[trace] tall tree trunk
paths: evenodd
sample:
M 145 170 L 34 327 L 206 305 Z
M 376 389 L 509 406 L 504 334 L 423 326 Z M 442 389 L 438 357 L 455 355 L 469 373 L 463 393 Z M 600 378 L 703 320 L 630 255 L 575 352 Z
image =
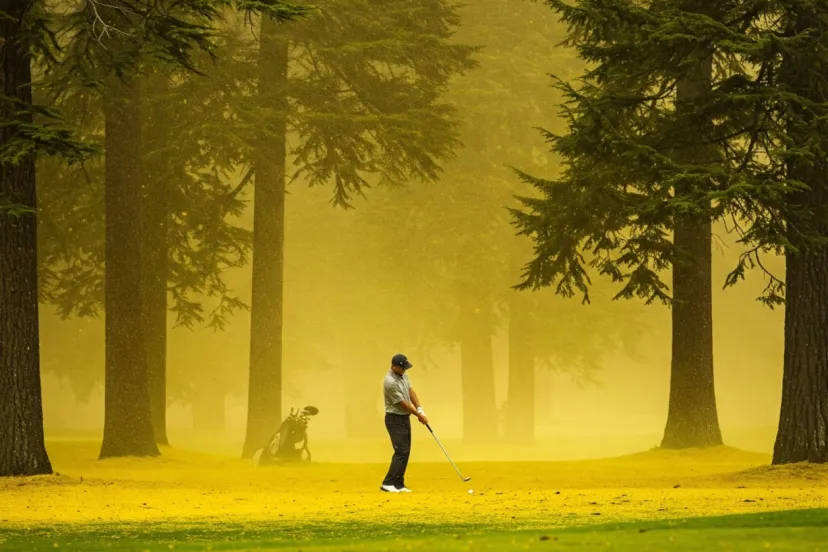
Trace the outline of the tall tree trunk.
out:
M 38 314 L 37 235 L 35 160 L 33 156 L 27 156 L 13 165 L 0 164 L 0 476 L 50 474 L 52 469 L 44 444 L 43 417 L 41 392 Z M 32 104 L 31 79 L 31 64 L 28 47 L 20 43 L 22 20 L 30 3 L 26 0 L 15 0 L 3 7 L 6 16 L 0 19 L 0 95 L 14 99 L 24 107 Z M 0 129 L 0 150 L 20 137 L 16 125 L 2 125 Z M 31 117 L 21 117 L 14 106 L 2 101 L 0 105 L 0 119 L 6 121 L 23 118 L 23 122 L 31 122 Z M 19 214 L 4 210 L 2 206 L 4 201 L 31 211 Z
M 828 247 L 804 247 L 800 253 L 787 252 L 786 257 L 786 277 L 785 338 L 782 400 L 778 430 L 774 449 L 773 464 L 804 462 L 828 462 Z M 822 236 L 828 235 L 828 227 L 822 225 Z
M 141 200 L 141 229 L 143 316 L 147 356 L 147 365 L 153 430 L 156 444 L 168 445 L 166 426 L 167 395 L 166 390 L 167 319 L 168 221 L 169 207 L 165 188 L 171 174 L 167 171 L 168 154 L 157 154 L 169 138 L 166 128 L 166 121 L 159 117 L 153 117 L 153 110 L 148 110 L 145 118 L 147 135 L 145 140 L 147 173 L 143 186 Z M 147 96 L 154 98 L 162 97 L 166 91 L 166 77 L 162 74 L 146 78 Z
M 105 101 L 106 128 L 105 147 L 106 190 L 105 195 L 106 212 L 105 353 L 105 416 L 103 441 L 100 454 L 101 458 L 121 456 L 154 456 L 159 454 L 153 433 L 143 318 L 141 246 L 141 194 L 143 181 L 142 158 L 140 96 L 137 80 L 127 83 L 112 78 L 107 89 Z
M 675 449 L 721 445 L 722 441 L 717 412 L 714 384 L 712 304 L 712 256 L 711 223 L 703 219 L 686 218 L 675 223 L 674 244 L 680 254 L 673 267 L 672 346 L 671 380 L 669 409 L 662 447 Z M 677 90 L 677 109 L 710 89 L 712 70 L 712 60 L 708 60 L 695 68 L 679 82 Z M 697 160 L 710 152 L 691 148 L 682 154 Z
M 460 326 L 461 376 L 463 407 L 463 428 L 464 441 L 471 443 L 485 443 L 497 441 L 499 437 L 497 408 L 495 394 L 492 337 L 492 315 L 489 304 L 464 293 L 461 303 Z
M 265 444 L 273 430 L 281 422 L 283 294 L 284 264 L 286 139 L 287 125 L 285 100 L 288 64 L 288 42 L 277 21 L 263 16 L 260 37 L 259 72 L 259 102 L 271 109 L 279 110 L 283 115 L 263 132 L 254 164 L 255 177 L 254 198 L 254 232 L 253 241 L 250 363 L 247 428 L 242 456 L 248 457 Z
M 818 156 L 811 165 L 807 158 L 789 163 L 789 178 L 798 180 L 808 185 L 810 189 L 791 194 L 788 218 L 788 238 L 797 251 L 786 250 L 786 291 L 782 401 L 777 435 L 774 448 L 773 464 L 804 462 L 828 463 L 828 247 L 811 243 L 802 237 L 809 234 L 828 239 L 828 225 L 825 221 L 825 214 L 828 209 L 828 163 Z M 780 79 L 795 92 L 816 102 L 823 101 L 809 74 L 813 64 L 801 59 L 792 60 L 785 57 Z M 816 124 L 806 112 L 792 108 L 793 117 L 802 122 L 790 124 L 788 131 L 794 147 L 808 148 L 807 142 L 813 138 L 811 126 Z M 819 26 L 814 14 L 803 11 L 793 25 L 797 34 Z
M 509 361 L 506 429 L 506 439 L 513 444 L 533 444 L 535 437 L 535 356 L 531 341 L 528 338 L 531 323 L 530 300 L 526 295 L 531 292 L 521 291 L 510 291 L 509 325 Z

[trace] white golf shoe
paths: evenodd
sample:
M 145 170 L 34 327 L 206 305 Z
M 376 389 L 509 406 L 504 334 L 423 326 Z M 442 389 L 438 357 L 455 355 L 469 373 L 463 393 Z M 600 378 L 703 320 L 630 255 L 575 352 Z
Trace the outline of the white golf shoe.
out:
M 382 485 L 380 488 L 381 491 L 386 492 L 394 493 L 398 493 L 401 491 L 396 488 L 396 487 L 389 485 Z
M 397 491 L 401 493 L 410 493 L 414 492 L 412 490 L 407 488 L 408 487 L 401 487 L 403 488 L 398 488 Z

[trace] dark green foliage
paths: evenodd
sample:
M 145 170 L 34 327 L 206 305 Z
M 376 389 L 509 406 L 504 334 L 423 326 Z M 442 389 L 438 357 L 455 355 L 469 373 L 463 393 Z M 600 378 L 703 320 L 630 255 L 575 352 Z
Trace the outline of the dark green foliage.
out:
M 3 159 L 11 161 L 27 153 L 57 155 L 77 162 L 101 151 L 102 133 L 99 98 L 83 87 L 101 88 L 103 76 L 111 72 L 122 76 L 144 58 L 167 64 L 168 71 L 177 66 L 192 71 L 210 64 L 204 53 L 214 57 L 219 37 L 215 25 L 221 21 L 223 10 L 236 6 L 248 14 L 263 12 L 284 19 L 302 14 L 307 10 L 280 2 L 246 0 L 237 3 L 230 0 L 157 3 L 118 0 L 114 2 L 86 2 L 58 15 L 49 12 L 41 1 L 32 4 L 27 31 L 31 49 L 37 53 L 44 79 L 39 96 L 44 104 L 60 97 L 59 107 L 71 117 L 70 125 L 86 139 L 78 142 L 67 130 L 43 124 L 23 126 L 18 141 L 3 145 Z M 80 167 L 68 167 L 50 162 L 45 167 L 40 224 L 45 233 L 41 240 L 42 297 L 57 305 L 61 314 L 95 315 L 103 300 L 102 162 L 94 161 Z M 201 282 L 194 282 L 192 273 L 209 274 L 211 289 L 221 288 L 215 269 L 205 270 L 211 261 L 200 258 L 204 262 L 182 269 L 174 286 L 183 325 L 203 319 L 198 306 L 186 297 Z M 177 116 L 170 128 L 176 138 L 192 134 L 181 129 L 187 124 L 186 114 L 204 105 L 203 112 L 216 113 L 209 105 L 194 101 L 184 109 L 185 93 L 192 93 L 194 78 L 190 76 L 163 107 L 168 111 L 158 117 Z M 214 235 L 205 235 L 201 207 L 193 208 L 197 216 L 175 226 L 177 236 L 193 248 L 193 242 L 221 240 Z M 179 212 L 190 208 L 187 202 L 197 178 L 188 173 L 194 163 L 213 161 L 198 149 L 206 143 L 191 142 L 201 159 L 185 161 L 173 168 L 188 181 L 190 191 L 174 192 Z M 224 204 L 225 214 L 237 213 L 240 206 L 226 190 L 213 190 L 212 197 Z M 16 113 L 37 115 L 39 120 L 56 120 L 58 111 L 32 105 Z M 202 179 L 215 181 L 215 173 Z M 211 324 L 222 323 L 212 315 Z M 206 213 L 216 213 L 216 208 L 207 208 Z M 114 41 L 119 48 L 106 47 Z M 202 95 L 207 83 L 201 82 Z M 227 302 L 237 306 L 231 297 Z M 240 236 L 224 236 L 235 240 Z
M 241 156 L 237 142 L 233 138 L 238 132 L 226 118 L 226 113 L 234 107 L 233 102 L 243 103 L 245 97 L 237 90 L 229 89 L 227 70 L 233 62 L 233 49 L 239 47 L 236 37 L 228 36 L 223 39 L 219 52 L 227 59 L 214 68 L 210 77 L 187 76 L 172 78 L 161 71 L 149 78 L 161 82 L 144 106 L 148 126 L 157 128 L 146 148 L 145 161 L 152 171 L 147 178 L 164 184 L 168 228 L 167 237 L 168 286 L 178 325 L 189 327 L 204 323 L 221 330 L 234 309 L 247 308 L 225 284 L 222 277 L 222 271 L 246 264 L 251 244 L 251 233 L 237 224 L 246 204 L 235 192 L 231 175 Z M 219 306 L 205 314 L 202 304 L 202 297 L 217 297 Z
M 564 111 L 569 133 L 559 136 L 543 131 L 565 166 L 559 181 L 548 182 L 521 172 L 520 177 L 540 190 L 543 198 L 523 198 L 529 213 L 513 210 L 521 231 L 536 238 L 535 258 L 528 264 L 522 289 L 554 286 L 557 293 L 570 298 L 578 290 L 589 303 L 590 270 L 624 284 L 615 298 L 639 298 L 672 303 L 672 348 L 670 406 L 662 447 L 675 448 L 722 445 L 714 393 L 710 223 L 714 205 L 709 196 L 723 171 L 716 168 L 720 158 L 714 118 L 704 111 L 715 91 L 711 84 L 716 49 L 703 40 L 725 15 L 728 5 L 700 2 L 683 7 L 678 3 L 637 4 L 584 1 L 572 6 L 559 2 L 550 3 L 569 26 L 569 42 L 590 65 L 577 87 L 561 81 L 558 86 L 567 100 Z M 661 278 L 672 267 L 672 291 Z
M 16 420 L 8 439 L 16 443 L 13 458 L 3 458 L 3 474 L 11 461 L 11 473 L 38 473 L 50 469 L 42 446 L 37 319 L 38 297 L 55 302 L 64 313 L 94 314 L 105 293 L 107 300 L 107 400 L 105 439 L 101 455 L 158 454 L 145 421 L 147 384 L 143 368 L 144 341 L 134 317 L 140 317 L 142 294 L 134 282 L 135 270 L 141 270 L 139 205 L 142 173 L 161 178 L 166 174 L 151 174 L 144 169 L 139 76 L 144 64 L 158 64 L 197 73 L 196 60 L 202 54 L 211 55 L 215 45 L 215 28 L 224 11 L 238 8 L 248 14 L 265 13 L 267 17 L 289 18 L 306 11 L 280 2 L 194 0 L 158 2 L 92 0 L 56 6 L 39 0 L 7 5 L 0 13 L 0 51 L 3 61 L 3 90 L 0 94 L 0 171 L 3 180 L 0 189 L 0 227 L 8 223 L 13 232 L 4 231 L 2 263 L 16 267 L 15 272 L 3 271 L 17 282 L 1 288 L 19 290 L 0 320 L 11 355 L 3 360 L 3 371 L 19 380 L 21 392 L 5 402 L 6 417 Z M 103 123 L 93 117 L 82 133 L 97 137 L 93 142 L 77 140 L 74 133 L 55 123 L 56 113 L 32 102 L 32 69 L 36 68 L 42 104 L 80 100 L 80 104 L 98 104 L 101 98 L 78 90 L 94 90 L 108 101 L 118 93 L 123 102 L 107 105 L 106 140 L 110 150 L 106 166 L 106 190 L 96 189 L 85 167 L 65 167 L 45 158 L 56 158 L 76 164 L 98 154 Z M 56 231 L 57 243 L 42 235 L 48 253 L 39 265 L 37 253 L 35 163 L 39 158 L 62 176 L 57 183 L 88 184 L 78 203 L 77 189 L 55 196 L 60 200 L 42 211 L 54 214 L 50 220 L 38 217 L 41 227 Z M 224 291 L 217 267 L 210 269 L 187 257 L 180 262 L 194 264 L 199 276 L 177 274 L 182 296 L 196 284 L 208 288 L 209 292 Z M 194 217 L 193 223 L 186 223 L 188 245 L 240 239 L 238 235 L 216 236 L 214 220 Z M 103 230 L 102 197 L 107 211 L 105 239 L 76 241 L 90 230 Z M 225 316 L 241 303 L 232 297 L 218 306 L 216 318 Z M 220 190 L 222 217 L 235 210 L 226 190 Z M 186 323 L 202 316 L 192 304 L 187 304 L 180 317 Z M 223 261 L 245 249 L 234 242 L 221 253 Z M 37 268 L 42 268 L 44 285 L 38 289 Z M 102 263 L 107 265 L 106 286 L 102 282 Z M 58 230 L 60 222 L 68 223 L 66 234 Z M 113 138 L 112 129 L 124 133 Z M 207 184 L 215 196 L 215 184 Z M 199 258 L 209 264 L 210 255 Z M 48 194 L 40 195 L 41 206 Z
M 146 126 L 163 120 L 162 134 L 154 133 L 146 148 L 145 163 L 164 169 L 162 173 L 148 173 L 148 178 L 164 181 L 168 191 L 170 226 L 170 287 L 180 324 L 187 326 L 206 321 L 214 326 L 224 323 L 220 311 L 204 314 L 200 303 L 191 296 L 209 289 L 208 295 L 219 293 L 223 286 L 218 275 L 223 268 L 244 263 L 250 239 L 247 232 L 225 222 L 241 214 L 244 204 L 228 183 L 231 172 L 240 159 L 239 146 L 232 122 L 225 118 L 226 110 L 244 102 L 244 90 L 228 68 L 241 62 L 238 51 L 245 48 L 241 27 L 211 31 L 210 56 L 194 53 L 185 67 L 195 63 L 210 75 L 206 77 L 177 70 L 173 65 L 153 63 L 150 78 L 161 82 L 145 100 L 143 111 Z M 103 165 L 99 159 L 76 168 L 44 165 L 43 207 L 45 216 L 41 220 L 44 232 L 41 246 L 45 253 L 41 265 L 45 297 L 56 305 L 62 315 L 96 315 L 102 304 L 103 257 Z M 96 93 L 72 85 L 61 96 L 60 107 L 89 142 L 99 143 L 103 140 L 100 98 Z M 223 302 L 223 310 L 239 304 L 235 298 L 228 296 Z
M 163 194 L 163 205 L 154 199 L 146 208 L 161 211 L 166 230 L 164 293 L 169 293 L 169 308 L 175 313 L 176 325 L 188 328 L 203 324 L 222 330 L 233 312 L 247 307 L 224 282 L 223 271 L 247 262 L 251 238 L 238 219 L 245 206 L 239 188 L 230 184 L 241 155 L 238 127 L 224 114 L 247 101 L 246 91 L 235 73 L 240 54 L 251 46 L 244 36 L 245 28 L 225 26 L 215 39 L 215 63 L 203 54 L 197 61 L 209 70 L 209 76 L 201 76 L 154 63 L 140 79 L 144 91 L 141 110 L 145 135 L 142 157 L 149 186 L 159 187 Z M 40 271 L 42 300 L 54 306 L 61 317 L 96 317 L 102 314 L 104 295 L 104 158 L 96 158 L 74 167 L 46 160 L 41 163 Z M 88 142 L 103 141 L 103 119 L 100 96 L 93 90 L 74 87 L 61 97 L 60 108 Z M 88 386 L 88 377 L 82 377 L 66 363 L 55 367 L 83 390 Z M 174 397 L 183 391 L 174 384 L 169 391 Z
M 203 52 L 214 56 L 219 27 L 227 14 L 242 12 L 247 18 L 262 14 L 282 20 L 288 20 L 305 14 L 308 9 L 280 0 L 165 0 L 158 2 L 147 2 L 140 0 L 89 0 L 55 13 L 47 13 L 40 21 L 44 33 L 50 40 L 41 40 L 43 58 L 50 62 L 48 66 L 54 83 L 64 88 L 68 82 L 77 82 L 84 86 L 99 88 L 105 86 L 105 76 L 112 74 L 122 77 L 133 73 L 138 63 L 149 60 L 178 67 L 194 73 L 202 73 L 205 67 L 200 57 Z
M 242 119 L 252 131 L 248 161 L 255 174 L 254 253 L 251 316 L 251 358 L 247 434 L 243 455 L 249 456 L 262 445 L 281 416 L 284 255 L 283 251 L 286 184 L 297 179 L 312 186 L 332 184 L 332 204 L 350 208 L 351 198 L 375 184 L 400 184 L 408 180 L 436 181 L 440 162 L 450 156 L 458 143 L 454 110 L 442 97 L 451 78 L 471 68 L 471 48 L 450 41 L 459 22 L 454 2 L 443 0 L 338 0 L 327 3 L 298 24 L 275 29 L 263 23 L 256 61 L 258 69 L 256 110 L 243 113 L 251 119 Z
M 582 292 L 587 300 L 590 269 L 624 283 L 618 296 L 668 301 L 670 295 L 661 276 L 677 256 L 668 235 L 676 219 L 688 215 L 725 220 L 747 248 L 725 285 L 735 284 L 749 267 L 761 267 L 761 252 L 778 252 L 790 245 L 784 225 L 789 194 L 802 189 L 804 183 L 788 174 L 788 164 L 795 159 L 808 158 L 818 150 L 819 124 L 825 117 L 825 104 L 796 93 L 780 77 L 785 56 L 801 60 L 816 43 L 805 32 L 794 35 L 786 28 L 786 11 L 798 8 L 762 2 L 727 2 L 697 7 L 699 14 L 678 3 L 580 2 L 575 6 L 549 1 L 572 28 L 567 44 L 594 65 L 577 84 L 558 82 L 566 97 L 567 134 L 545 133 L 554 152 L 561 155 L 565 168 L 560 178 L 549 180 L 518 172 L 541 193 L 541 197 L 523 197 L 525 209 L 512 211 L 519 228 L 536 241 L 536 257 L 527 267 L 523 287 L 555 286 L 564 296 Z M 674 109 L 675 87 L 687 68 L 711 56 L 714 61 L 713 88 L 686 109 Z M 680 152 L 701 144 L 715 149 L 715 162 L 678 162 Z M 787 127 L 796 113 L 797 125 L 807 125 L 810 143 L 792 147 Z M 782 282 L 772 277 L 762 299 L 773 306 L 781 301 Z M 811 233 L 809 241 L 821 239 Z
M 3 126 L 13 128 L 15 138 L 3 144 L 0 150 L 0 159 L 4 165 L 17 165 L 25 158 L 31 156 L 37 157 L 50 156 L 62 157 L 70 162 L 79 162 L 99 152 L 96 148 L 77 140 L 71 130 L 61 125 L 61 117 L 56 111 L 42 106 L 27 106 L 14 99 L 3 97 L 0 100 L 3 104 L 0 108 L 5 113 L 14 113 L 14 118 L 0 121 Z M 30 121 L 42 121 L 41 124 Z
M 348 207 L 349 196 L 363 193 L 374 182 L 399 184 L 411 178 L 433 180 L 438 177 L 440 160 L 450 157 L 457 143 L 455 111 L 441 96 L 452 77 L 474 67 L 469 58 L 473 48 L 449 41 L 459 21 L 454 3 L 446 0 L 338 0 L 326 4 L 300 22 L 281 29 L 291 43 L 289 58 L 290 70 L 287 90 L 289 134 L 296 140 L 292 149 L 294 171 L 286 176 L 315 185 L 330 183 L 334 185 L 333 203 Z M 267 106 L 260 106 L 258 112 L 250 114 L 266 126 L 269 120 Z M 259 132 L 264 129 L 251 120 L 249 124 Z
M 543 368 L 569 374 L 581 382 L 591 382 L 605 358 L 639 339 L 643 332 L 639 305 L 611 305 L 604 289 L 597 291 L 603 300 L 592 310 L 559 299 L 551 291 L 522 295 L 519 309 L 514 307 L 511 287 L 531 252 L 526 243 L 515 237 L 506 206 L 515 205 L 514 193 L 526 193 L 528 186 L 514 180 L 504 163 L 517 161 L 544 170 L 554 163 L 542 150 L 543 142 L 531 133 L 531 125 L 539 120 L 553 124 L 556 95 L 550 94 L 547 71 L 551 68 L 565 76 L 581 71 L 582 64 L 572 52 L 555 45 L 564 30 L 545 7 L 526 2 L 514 4 L 497 0 L 481 0 L 462 9 L 458 41 L 482 46 L 475 56 L 481 66 L 453 82 L 447 98 L 457 109 L 460 116 L 459 136 L 463 145 L 452 160 L 445 163 L 440 182 L 391 189 L 360 205 L 356 215 L 362 230 L 353 243 L 332 245 L 323 255 L 335 265 L 351 264 L 349 259 L 360 258 L 360 263 L 339 276 L 348 289 L 371 282 L 365 291 L 342 297 L 332 286 L 330 300 L 342 313 L 370 310 L 372 316 L 350 335 L 341 329 L 349 322 L 335 319 L 313 328 L 323 343 L 358 342 L 365 350 L 357 353 L 359 358 L 371 358 L 372 352 L 402 342 L 429 366 L 429 352 L 462 349 L 463 327 L 475 324 L 478 334 L 491 335 L 515 324 L 522 327 L 510 349 L 528 350 L 526 375 Z M 348 393 L 371 400 L 371 384 L 366 374 L 364 382 L 353 384 Z M 477 381 L 495 378 L 473 359 L 467 363 Z M 482 416 L 470 415 L 489 439 L 497 435 Z M 502 405 L 480 393 L 476 401 L 490 413 Z M 530 392 L 513 401 L 534 409 L 534 386 L 529 385 Z M 368 423 L 349 418 L 349 429 Z M 519 424 L 532 433 L 532 422 Z M 355 345 L 341 345 L 342 351 L 351 351 Z M 364 410 L 354 413 L 370 420 Z M 477 310 L 482 316 L 468 316 Z
M 40 374 L 37 287 L 35 159 L 33 153 L 37 147 L 27 147 L 26 137 L 42 134 L 33 128 L 31 83 L 32 79 L 32 61 L 27 37 L 27 13 L 30 7 L 24 0 L 4 3 L 0 19 L 0 159 L 0 220 L 0 386 L 3 390 L 0 401 L 0 476 L 51 474 L 52 468 L 44 445 Z
M 96 148 L 77 139 L 72 130 L 65 125 L 57 111 L 47 106 L 34 104 L 19 97 L 6 95 L 0 91 L 0 126 L 7 136 L 0 144 L 0 167 L 16 167 L 32 158 L 55 156 L 72 163 L 80 162 L 98 152 Z M 0 10 L 0 19 L 14 27 L 14 34 L 0 37 L 0 53 L 9 49 L 30 53 L 28 59 L 31 65 L 39 53 L 49 52 L 52 34 L 46 29 L 49 17 L 40 1 L 29 4 L 22 13 Z M 32 206 L 20 205 L 20 198 L 7 197 L 0 191 L 0 209 L 11 214 L 20 214 L 32 211 Z
M 683 220 L 722 221 L 737 235 L 745 250 L 723 285 L 735 285 L 751 267 L 765 268 L 761 256 L 769 252 L 786 254 L 786 282 L 765 270 L 769 281 L 760 299 L 771 307 L 785 302 L 785 354 L 782 411 L 773 462 L 828 461 L 828 436 L 824 419 L 828 333 L 821 330 L 828 307 L 828 289 L 823 284 L 828 268 L 828 197 L 825 180 L 828 63 L 828 3 L 822 1 L 689 3 L 675 2 L 646 3 L 585 1 L 569 6 L 557 1 L 548 2 L 571 25 L 570 43 L 593 65 L 578 86 L 560 85 L 567 95 L 568 133 L 558 136 L 546 133 L 553 149 L 563 157 L 565 168 L 558 180 L 547 180 L 520 173 L 541 195 L 523 198 L 524 208 L 513 212 L 518 227 L 535 241 L 535 258 L 527 265 L 522 288 L 553 285 L 559 293 L 570 296 L 579 290 L 587 301 L 591 271 L 624 283 L 617 297 L 643 296 L 647 301 L 671 299 L 662 275 L 686 253 L 668 236 Z M 705 60 L 713 61 L 712 79 L 705 91 L 684 102 L 673 93 L 682 77 Z
M 676 86 L 687 66 L 709 57 L 709 50 L 695 43 L 690 27 L 664 36 L 652 28 L 662 19 L 645 5 L 628 2 L 586 2 L 573 6 L 549 1 L 570 27 L 569 45 L 575 47 L 582 58 L 594 65 L 582 75 L 580 87 L 559 80 L 557 85 L 567 99 L 564 110 L 569 132 L 560 136 L 544 130 L 554 152 L 561 156 L 565 169 L 558 180 L 544 180 L 520 171 L 522 179 L 536 187 L 543 197 L 522 197 L 526 211 L 512 211 L 522 232 L 536 237 L 535 259 L 527 266 L 523 287 L 555 286 L 557 292 L 568 297 L 579 291 L 589 301 L 590 268 L 624 284 L 618 297 L 640 296 L 648 301 L 668 299 L 667 285 L 661 277 L 676 256 L 669 236 L 676 217 L 705 210 L 702 203 L 674 193 L 677 187 L 690 189 L 701 197 L 709 186 L 715 168 L 697 165 L 688 171 L 676 159 L 676 153 L 705 139 L 685 130 L 695 128 L 696 112 L 681 114 L 672 109 Z

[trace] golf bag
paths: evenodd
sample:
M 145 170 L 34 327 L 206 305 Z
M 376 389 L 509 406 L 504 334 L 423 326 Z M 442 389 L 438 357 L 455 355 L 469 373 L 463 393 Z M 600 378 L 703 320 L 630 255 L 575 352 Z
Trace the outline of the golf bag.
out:
M 307 427 L 310 417 L 318 414 L 318 409 L 313 406 L 306 406 L 300 411 L 291 407 L 290 415 L 284 420 L 278 430 L 273 434 L 264 448 L 257 450 L 253 457 L 254 464 L 258 466 L 267 465 L 287 461 L 311 461 L 311 454 L 308 446 Z

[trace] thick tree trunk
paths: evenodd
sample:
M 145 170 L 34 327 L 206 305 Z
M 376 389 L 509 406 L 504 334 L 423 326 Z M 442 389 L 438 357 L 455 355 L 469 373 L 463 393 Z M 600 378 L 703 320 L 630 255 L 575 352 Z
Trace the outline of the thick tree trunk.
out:
M 256 450 L 265 445 L 274 427 L 278 427 L 281 419 L 283 298 L 284 266 L 286 139 L 287 123 L 284 115 L 264 132 L 254 164 L 255 177 L 254 200 L 254 234 L 253 239 L 250 365 L 247 428 L 242 457 L 251 457 Z M 286 110 L 285 99 L 288 63 L 288 43 L 275 20 L 265 17 L 262 21 L 260 36 L 259 75 L 259 97 L 261 103 L 271 109 Z
M 786 289 L 784 366 L 782 400 L 778 431 L 774 449 L 773 464 L 804 462 L 828 462 L 828 247 L 806 248 L 800 253 L 787 252 L 786 261 Z M 828 227 L 822 229 L 824 235 L 828 235 Z
M 162 445 L 169 445 L 166 428 L 167 395 L 166 376 L 167 310 L 166 266 L 166 237 L 145 235 L 146 239 L 144 244 L 148 245 L 158 239 L 161 243 L 155 242 L 157 247 L 145 262 L 142 276 L 144 280 L 144 324 L 146 343 L 148 379 L 153 432 L 156 443 Z
M 0 476 L 50 474 L 52 469 L 44 444 L 40 372 L 38 312 L 37 241 L 35 158 L 27 156 L 14 165 L 0 164 Z M 15 99 L 23 105 L 31 105 L 31 65 L 28 49 L 18 43 L 22 20 L 30 3 L 26 1 L 15 0 L 3 7 L 7 17 L 0 20 L 0 95 Z M 0 150 L 18 138 L 18 127 L 5 125 L 0 128 Z M 0 105 L 0 118 L 7 121 L 20 118 L 13 107 Z M 20 206 L 32 212 L 15 214 L 2 208 L 3 201 Z
M 535 435 L 535 355 L 528 334 L 531 324 L 528 301 L 525 291 L 511 291 L 510 295 L 509 324 L 509 353 L 507 411 L 505 437 L 510 443 L 528 445 L 534 443 Z
M 828 205 L 828 163 L 818 155 L 811 166 L 807 159 L 791 162 L 788 168 L 790 178 L 806 183 L 810 188 L 789 197 L 788 238 L 797 251 L 786 250 L 786 275 L 785 338 L 782 397 L 779 423 L 772 463 L 777 464 L 806 462 L 828 463 L 828 246 L 811 243 L 802 235 L 815 235 L 825 239 L 828 235 L 828 223 L 824 222 Z M 817 102 L 822 101 L 809 73 L 812 65 L 805 60 L 784 58 L 780 79 L 801 95 Z M 788 131 L 794 147 L 802 147 L 813 138 L 810 116 L 795 108 L 790 110 L 797 121 L 789 125 Z M 795 24 L 795 30 L 799 33 L 818 27 L 815 15 L 803 10 Z
M 146 345 L 150 400 L 154 436 L 157 444 L 168 445 L 166 426 L 167 397 L 166 392 L 167 305 L 168 205 L 166 190 L 169 174 L 167 167 L 168 156 L 154 153 L 166 145 L 165 121 L 152 115 L 151 109 L 145 118 L 147 135 L 145 139 L 147 172 L 143 185 L 141 211 L 143 319 Z M 160 74 L 147 79 L 148 93 L 157 98 L 164 94 L 167 88 L 165 77 Z
M 106 184 L 105 201 L 106 205 L 105 360 L 105 419 L 101 458 L 121 456 L 153 456 L 159 454 L 153 433 L 147 365 L 147 352 L 144 334 L 142 294 L 141 233 L 141 194 L 143 181 L 142 160 L 140 97 L 137 82 L 132 85 L 113 79 L 108 87 L 105 107 L 106 123 Z
M 675 264 L 673 270 L 674 303 L 672 309 L 672 356 L 669 412 L 662 447 L 671 448 L 708 447 L 722 444 L 715 399 L 712 340 L 711 227 L 709 223 L 682 221 L 675 226 L 675 244 L 686 251 L 689 258 L 684 262 Z
M 674 233 L 674 243 L 680 254 L 673 267 L 672 346 L 671 376 L 669 409 L 662 447 L 675 449 L 721 445 L 722 441 L 717 412 L 714 384 L 712 304 L 712 258 L 711 225 L 706 219 L 687 219 L 677 221 Z M 709 90 L 713 63 L 709 60 L 679 82 L 677 103 L 689 101 Z M 697 159 L 701 155 L 710 155 L 705 151 L 690 151 L 683 154 Z
M 492 340 L 492 325 L 490 307 L 488 303 L 479 301 L 472 297 L 464 297 L 461 303 L 460 326 L 461 376 L 463 407 L 463 428 L 464 441 L 470 443 L 489 443 L 499 439 L 497 408 L 495 394 Z

